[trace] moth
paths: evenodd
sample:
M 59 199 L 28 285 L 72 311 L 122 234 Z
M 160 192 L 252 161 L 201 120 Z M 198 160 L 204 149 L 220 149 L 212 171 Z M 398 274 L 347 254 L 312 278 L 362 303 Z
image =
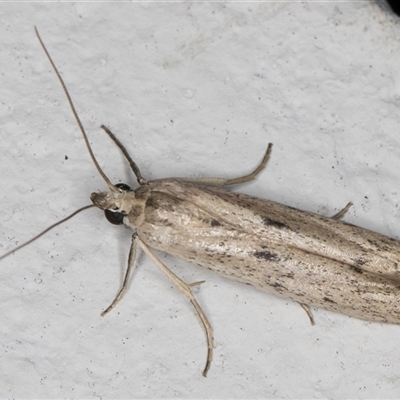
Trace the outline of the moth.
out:
M 207 356 L 203 375 L 206 376 L 213 358 L 213 339 L 211 326 L 192 292 L 192 287 L 204 282 L 186 283 L 173 273 L 155 254 L 152 249 L 157 249 L 230 278 L 296 301 L 305 309 L 313 325 L 314 320 L 310 305 L 365 320 L 398 324 L 400 320 L 400 241 L 340 221 L 350 207 L 351 202 L 339 213 L 330 218 L 292 208 L 275 202 L 225 190 L 225 187 L 251 181 L 263 170 L 271 154 L 272 144 L 268 145 L 265 155 L 258 167 L 250 174 L 233 179 L 213 178 L 190 179 L 186 178 L 175 178 L 147 181 L 120 141 L 106 126 L 101 126 L 124 154 L 138 182 L 138 188 L 133 190 L 126 184 L 112 184 L 100 167 L 92 151 L 85 131 L 67 89 L 35 26 L 36 34 L 61 84 L 83 136 L 91 158 L 108 189 L 103 192 L 90 194 L 92 204 L 82 208 L 48 228 L 34 238 L 3 255 L 1 259 L 30 243 L 51 229 L 82 211 L 94 206 L 104 211 L 106 217 L 112 224 L 123 224 L 131 228 L 133 232 L 124 281 L 112 304 L 100 314 L 105 315 L 117 305 L 124 293 L 135 261 L 137 245 L 143 250 L 191 302 L 204 326 L 207 340 Z

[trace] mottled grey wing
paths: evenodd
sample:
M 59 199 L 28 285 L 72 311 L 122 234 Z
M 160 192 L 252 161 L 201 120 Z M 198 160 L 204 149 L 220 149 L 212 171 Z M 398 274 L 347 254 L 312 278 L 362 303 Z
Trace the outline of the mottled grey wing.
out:
M 310 213 L 270 201 L 211 187 L 199 186 L 176 180 L 163 180 L 153 182 L 158 190 L 195 204 L 212 215 L 217 220 L 243 231 L 260 235 L 267 235 L 269 240 L 287 246 L 295 247 L 311 253 L 343 262 L 358 269 L 384 275 L 392 279 L 400 280 L 400 242 L 388 237 L 362 228 L 329 218 Z
M 219 190 L 215 191 L 184 184 L 162 181 L 159 186 L 153 187 L 146 203 L 143 222 L 138 229 L 138 235 L 147 245 L 221 274 L 225 276 L 303 303 L 327 309 L 363 319 L 383 322 L 400 323 L 400 283 L 381 275 L 368 272 L 352 264 L 326 255 L 331 250 L 317 242 L 308 221 L 323 232 L 325 220 L 315 215 L 293 210 L 281 205 Z M 305 219 L 305 233 L 297 231 L 296 220 L 298 213 Z M 331 234 L 336 234 L 328 224 Z M 202 203 L 208 196 L 208 202 Z

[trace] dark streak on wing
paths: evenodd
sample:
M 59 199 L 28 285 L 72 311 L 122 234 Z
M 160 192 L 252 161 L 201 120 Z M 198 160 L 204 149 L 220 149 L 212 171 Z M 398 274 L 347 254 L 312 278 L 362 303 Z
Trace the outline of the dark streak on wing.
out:
M 259 259 L 263 259 L 267 261 L 273 261 L 277 262 L 280 261 L 280 257 L 276 254 L 266 251 L 257 251 L 253 253 L 254 256 Z
M 221 224 L 218 220 L 214 219 L 211 220 L 211 225 L 212 227 L 221 226 Z
M 282 229 L 290 230 L 290 228 L 285 224 L 275 220 L 270 219 L 269 217 L 263 216 L 261 219 L 264 224 L 269 226 L 273 226 L 277 228 Z
M 363 274 L 364 272 L 362 269 L 354 266 L 350 266 L 351 269 L 356 272 L 360 274 Z
M 324 297 L 323 300 L 327 302 L 329 302 L 335 304 L 336 302 L 331 299 L 327 297 Z

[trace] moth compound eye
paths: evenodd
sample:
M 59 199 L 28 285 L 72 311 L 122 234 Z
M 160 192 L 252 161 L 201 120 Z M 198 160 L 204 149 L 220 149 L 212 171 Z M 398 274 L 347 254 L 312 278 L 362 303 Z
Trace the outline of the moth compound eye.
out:
M 114 212 L 109 210 L 105 210 L 104 213 L 106 218 L 110 223 L 115 225 L 119 225 L 123 224 L 123 219 L 124 215 L 122 213 L 118 212 Z
M 115 185 L 120 191 L 121 192 L 126 192 L 131 191 L 131 190 L 130 186 L 124 183 L 119 183 Z
M 124 215 L 127 215 L 123 212 L 119 212 L 119 208 L 117 206 L 113 206 L 111 211 L 108 209 L 104 210 L 105 216 L 107 220 L 111 223 L 115 225 L 119 225 L 123 224 L 123 219 Z M 131 190 L 130 186 L 124 183 L 119 183 L 114 186 L 119 190 L 120 193 L 131 191 Z

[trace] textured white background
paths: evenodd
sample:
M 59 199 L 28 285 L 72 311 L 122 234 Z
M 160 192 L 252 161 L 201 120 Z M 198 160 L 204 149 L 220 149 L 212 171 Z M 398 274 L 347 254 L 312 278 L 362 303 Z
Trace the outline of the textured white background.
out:
M 32 29 L 35 23 L 66 81 L 102 167 L 114 182 L 135 183 L 120 155 L 98 126 L 106 123 L 120 136 L 148 179 L 176 176 L 235 176 L 249 171 L 259 162 L 268 142 L 274 142 L 272 159 L 260 179 L 237 190 L 330 216 L 351 200 L 355 203 L 345 220 L 394 237 L 400 237 L 399 185 L 400 173 L 400 21 L 374 2 L 321 3 L 113 3 L 2 3 L 0 10 L 0 169 L 1 173 L 0 254 L 29 238 L 43 228 L 89 202 L 89 193 L 106 188 L 91 162 L 63 94 Z M 141 255 L 128 292 L 118 308 L 105 318 L 98 316 L 114 297 L 122 279 L 130 240 L 130 231 L 110 225 L 98 210 L 90 210 L 63 225 L 20 252 L 0 262 L 0 398 L 8 398 L 284 398 L 396 398 L 400 389 L 400 327 L 366 322 L 315 309 L 317 325 L 312 328 L 304 311 L 296 304 L 225 279 L 163 254 L 159 257 L 187 282 L 207 280 L 196 293 L 214 328 L 215 358 L 207 380 L 200 375 L 205 361 L 205 334 L 190 305 L 147 258 Z

